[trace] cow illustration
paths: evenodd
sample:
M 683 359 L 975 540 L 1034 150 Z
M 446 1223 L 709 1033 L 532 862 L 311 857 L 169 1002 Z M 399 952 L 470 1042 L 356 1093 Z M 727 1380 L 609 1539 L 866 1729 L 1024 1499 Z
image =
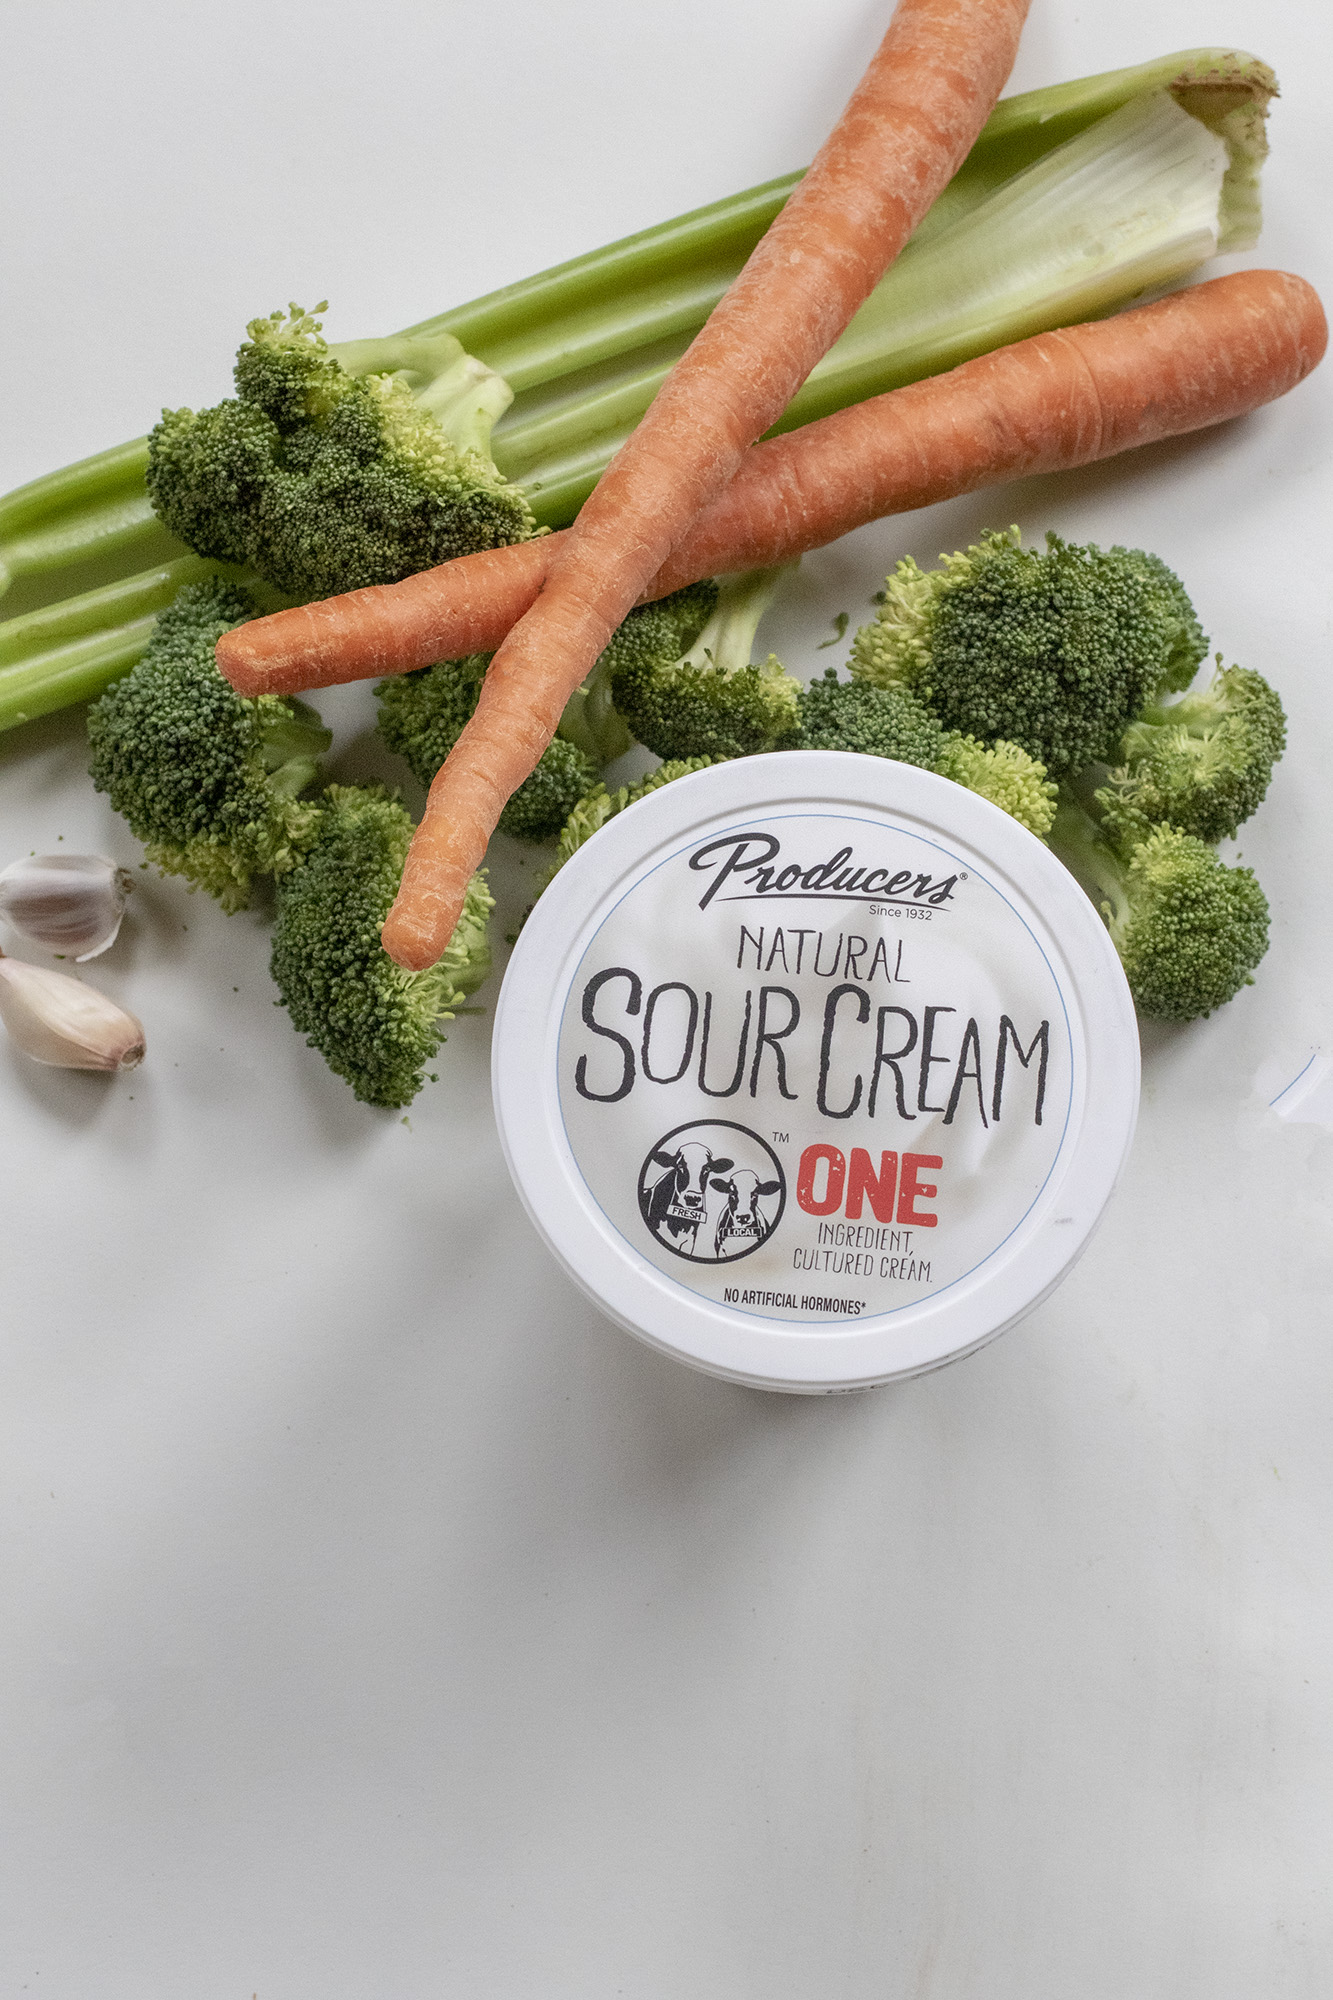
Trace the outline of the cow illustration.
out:
M 718 1213 L 714 1233 L 714 1257 L 718 1259 L 739 1254 L 745 1249 L 757 1246 L 769 1232 L 769 1219 L 762 1214 L 758 1206 L 759 1200 L 780 1193 L 781 1183 L 773 1179 L 761 1181 L 753 1169 L 733 1168 L 725 1177 L 721 1177 L 722 1162 L 714 1162 L 710 1174 L 710 1187 L 726 1196 L 725 1204 Z
M 706 1218 L 709 1177 L 725 1173 L 734 1167 L 731 1157 L 715 1157 L 707 1144 L 697 1141 L 686 1141 L 670 1152 L 658 1147 L 650 1156 L 650 1163 L 664 1168 L 659 1178 L 640 1189 L 640 1203 L 645 1222 L 656 1236 L 692 1253 L 701 1227 Z

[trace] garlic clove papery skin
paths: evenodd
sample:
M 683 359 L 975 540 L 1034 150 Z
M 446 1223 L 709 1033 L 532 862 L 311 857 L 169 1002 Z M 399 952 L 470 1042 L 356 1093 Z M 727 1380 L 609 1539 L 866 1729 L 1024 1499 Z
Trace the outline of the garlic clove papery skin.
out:
M 0 917 L 27 938 L 56 953 L 68 954 L 81 963 L 107 950 L 117 937 L 132 881 L 126 870 L 104 856 L 51 854 L 26 857 L 0 871 Z
M 0 1016 L 12 1040 L 29 1056 L 45 1065 L 110 1072 L 136 1068 L 145 1055 L 145 1034 L 138 1020 L 94 988 L 70 975 L 0 955 Z

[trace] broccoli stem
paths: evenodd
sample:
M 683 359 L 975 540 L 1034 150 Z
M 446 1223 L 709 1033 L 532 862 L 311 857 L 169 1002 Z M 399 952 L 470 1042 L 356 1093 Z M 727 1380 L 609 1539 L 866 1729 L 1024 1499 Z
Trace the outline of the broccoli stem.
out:
M 1127 864 L 1099 837 L 1096 823 L 1083 808 L 1074 789 L 1062 787 L 1048 842 L 1113 928 L 1123 925 L 1127 911 Z
M 419 407 L 428 412 L 456 448 L 490 455 L 493 425 L 511 405 L 514 391 L 505 378 L 463 348 L 455 336 L 437 328 L 432 334 L 408 332 L 382 339 L 330 344 L 327 352 L 354 378 L 387 373 L 400 375 Z
M 796 562 L 782 566 L 756 569 L 731 576 L 721 584 L 715 608 L 691 648 L 681 657 L 681 666 L 706 667 L 711 666 L 732 673 L 749 666 L 757 629 L 783 578 L 796 569 Z
M 1228 160 L 1221 196 L 1221 247 L 1238 247 L 1257 226 L 1256 171 L 1263 147 L 1263 111 L 1275 85 L 1263 63 L 1231 51 L 1204 49 L 1016 96 L 999 104 L 963 166 L 920 225 L 908 250 L 783 417 L 784 430 L 1032 331 L 1114 309 L 1149 283 L 1194 267 L 1213 247 L 1200 238 L 1165 271 L 1145 260 L 1133 230 L 1142 190 L 1135 190 L 1122 233 L 1130 238 L 1124 258 L 1082 292 L 1056 274 L 1032 271 L 1029 290 L 998 314 L 983 282 L 969 295 L 966 265 L 976 254 L 956 233 L 1013 178 L 1126 105 L 1164 88 L 1225 140 Z M 491 446 L 499 470 L 522 488 L 540 525 L 559 526 L 570 519 L 800 178 L 796 172 L 684 215 L 409 328 L 398 340 L 450 334 L 514 390 L 514 403 L 496 424 Z M 39 607 L 143 571 L 150 575 L 185 553 L 154 517 L 144 490 L 145 440 L 136 440 L 46 475 L 0 500 L 0 593 L 18 583 L 20 600 Z M 940 269 L 953 272 L 955 297 L 932 319 L 931 298 Z M 977 231 L 984 247 L 992 233 L 984 218 Z M 899 307 L 912 306 L 906 333 Z

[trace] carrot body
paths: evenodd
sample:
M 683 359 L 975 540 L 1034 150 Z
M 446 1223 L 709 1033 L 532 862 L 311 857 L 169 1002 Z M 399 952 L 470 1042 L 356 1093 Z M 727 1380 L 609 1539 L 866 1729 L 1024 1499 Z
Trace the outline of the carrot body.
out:
M 1241 416 L 1293 388 L 1321 359 L 1328 332 L 1319 298 L 1304 280 L 1281 272 L 1247 271 L 1212 280 L 1107 320 L 1034 337 L 751 448 L 729 487 L 701 517 L 643 595 L 647 600 L 716 572 L 774 565 L 831 541 L 854 527 L 1025 475 L 1069 470 L 1147 443 Z M 492 652 L 539 593 L 560 535 L 454 561 L 404 580 L 272 615 L 238 628 L 218 642 L 218 663 L 241 694 L 290 693 L 405 671 L 472 652 Z
M 554 535 L 457 558 L 393 584 L 370 586 L 272 614 L 233 629 L 218 642 L 216 661 L 237 692 L 247 696 L 301 691 L 402 672 L 440 660 L 493 651 L 536 598 L 548 573 L 552 548 L 562 537 Z
M 779 417 L 811 369 L 834 343 L 970 149 L 1009 74 L 1029 0 L 901 0 L 887 33 L 827 143 L 696 339 L 667 377 L 642 422 L 612 462 L 556 554 L 540 596 L 499 647 L 472 718 L 433 785 L 382 938 L 391 957 L 412 970 L 435 963 L 453 931 L 469 879 L 510 794 L 535 766 L 554 733 L 564 706 L 622 619 L 704 507 L 730 480 L 745 450 Z
M 1076 468 L 1139 446 L 1242 416 L 1296 386 L 1322 359 L 1329 331 L 1319 296 L 1306 281 L 1289 273 L 1255 270 L 1219 277 L 1113 318 L 1034 336 L 754 448 L 734 481 L 659 572 L 651 591 L 655 597 L 718 571 L 778 564 L 879 517 L 915 509 L 1010 479 Z

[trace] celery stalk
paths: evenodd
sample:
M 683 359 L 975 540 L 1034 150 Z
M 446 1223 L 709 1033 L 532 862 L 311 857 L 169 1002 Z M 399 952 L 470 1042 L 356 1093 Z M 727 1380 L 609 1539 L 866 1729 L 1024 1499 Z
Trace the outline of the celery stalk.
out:
M 1106 312 L 1197 267 L 1217 250 L 1247 247 L 1258 232 L 1258 169 L 1264 154 L 1264 113 L 1275 86 L 1271 71 L 1255 58 L 1228 50 L 1196 50 L 1002 100 L 955 179 L 927 214 L 912 241 L 775 428 L 788 428 L 1043 328 Z M 562 526 L 573 514 L 799 179 L 793 174 L 675 219 L 405 330 L 413 335 L 446 331 L 507 380 L 516 395 L 493 431 L 493 453 L 502 472 L 522 486 L 541 523 Z M 131 664 L 126 603 L 147 602 L 162 585 L 129 575 L 126 599 L 84 589 L 90 574 L 141 572 L 159 579 L 185 552 L 154 518 L 143 485 L 143 440 L 71 465 L 0 499 L 0 590 L 21 580 L 20 597 L 56 604 L 78 592 L 78 668 L 70 665 L 67 637 L 25 617 L 0 625 L 0 677 L 22 672 L 27 693 L 14 704 L 0 692 L 0 726 L 42 709 L 31 704 L 47 660 L 63 700 L 96 692 L 95 635 L 102 630 L 107 681 Z
M 1141 88 L 1078 131 L 1032 155 L 1038 139 L 1073 123 L 1073 110 L 1042 123 L 1014 120 L 1005 145 L 977 162 L 986 135 L 834 348 L 817 366 L 774 430 L 785 431 L 1036 332 L 1100 316 L 1196 269 L 1219 250 L 1249 247 L 1258 229 L 1257 170 L 1263 155 L 1262 111 L 1272 90 L 1270 72 L 1254 61 L 1228 72 L 1227 88 L 1184 81 L 1223 66 L 1178 71 L 1179 89 Z M 496 463 L 526 491 L 539 520 L 556 526 L 572 517 L 612 455 L 639 420 L 676 355 L 673 347 L 652 354 L 630 353 L 619 368 L 517 399 L 492 437 Z M 1027 163 L 1004 173 L 1026 151 Z
M 286 601 L 249 571 L 186 554 L 102 587 L 29 612 L 0 624 L 0 732 L 36 717 L 95 697 L 138 662 L 158 616 L 186 584 L 202 581 L 220 573 L 246 586 L 264 609 L 276 609 Z

